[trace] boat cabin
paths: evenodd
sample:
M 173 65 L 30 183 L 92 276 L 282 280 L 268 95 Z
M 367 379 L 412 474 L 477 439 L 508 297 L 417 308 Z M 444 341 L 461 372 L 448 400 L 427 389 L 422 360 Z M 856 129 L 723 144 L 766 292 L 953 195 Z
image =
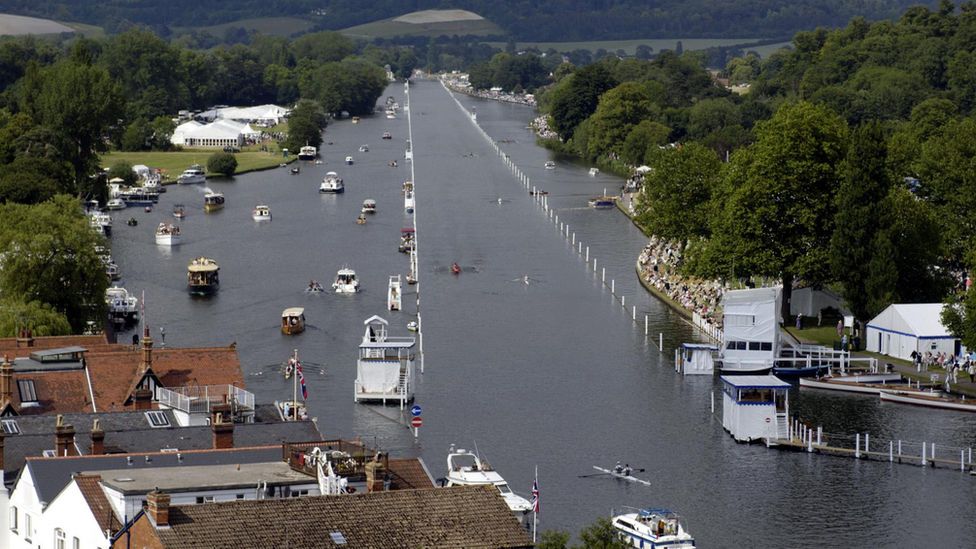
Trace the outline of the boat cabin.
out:
M 401 288 L 401 276 L 399 275 L 390 276 L 388 290 L 388 310 L 401 310 L 401 304 L 402 295 Z
M 741 375 L 737 376 L 722 376 L 723 394 L 723 427 L 730 432 L 735 440 L 741 442 L 749 442 L 762 439 L 775 440 L 787 438 L 789 426 L 788 389 L 792 388 L 790 384 L 772 375 Z
M 620 539 L 630 546 L 637 547 L 657 548 L 657 547 L 673 549 L 695 547 L 695 542 L 688 532 L 678 514 L 671 510 L 660 508 L 643 508 L 634 513 L 623 514 L 613 517 L 612 524 L 617 531 Z
M 304 309 L 299 307 L 285 309 L 282 314 L 281 328 L 282 334 L 292 335 L 304 331 L 305 327 Z
M 192 260 L 188 268 L 188 285 L 192 291 L 204 293 L 208 293 L 217 291 L 219 284 L 219 266 L 211 259 L 203 257 Z
M 366 199 L 363 203 L 362 209 L 362 213 L 371 213 L 371 214 L 376 212 L 376 201 L 372 199 Z
M 205 195 L 205 211 L 209 212 L 221 209 L 224 207 L 225 199 L 223 193 L 215 192 L 213 193 L 209 193 Z
M 378 316 L 374 316 L 364 321 L 366 328 L 362 342 L 359 347 L 359 356 L 357 364 L 357 375 L 354 388 L 354 401 L 378 401 L 384 404 L 390 401 L 400 404 L 401 408 L 414 398 L 414 379 L 416 338 L 410 337 L 394 337 L 387 335 L 388 321 Z
M 352 123 L 354 124 L 358 124 L 360 120 L 358 116 L 353 116 L 352 119 Z
M 684 375 L 713 375 L 714 371 L 714 355 L 718 353 L 719 348 L 712 345 L 688 343 L 682 343 L 679 349 L 675 349 L 675 364 L 676 370 Z

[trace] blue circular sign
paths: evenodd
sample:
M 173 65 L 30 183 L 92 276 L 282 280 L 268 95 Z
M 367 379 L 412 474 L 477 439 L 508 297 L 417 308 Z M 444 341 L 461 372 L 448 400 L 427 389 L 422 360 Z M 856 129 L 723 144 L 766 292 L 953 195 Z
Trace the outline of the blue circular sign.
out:
M 410 411 L 411 415 L 416 417 L 421 415 L 422 411 L 421 407 L 419 405 L 415 405 L 411 407 Z

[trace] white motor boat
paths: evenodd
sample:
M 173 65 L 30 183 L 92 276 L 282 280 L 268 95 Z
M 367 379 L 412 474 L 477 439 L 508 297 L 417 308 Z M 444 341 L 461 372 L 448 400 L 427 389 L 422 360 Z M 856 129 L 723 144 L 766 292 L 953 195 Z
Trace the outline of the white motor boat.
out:
M 405 195 L 405 211 L 407 214 L 411 214 L 414 212 L 415 202 L 414 197 L 412 191 L 408 191 Z
M 118 197 L 114 198 L 110 198 L 106 204 L 106 209 L 111 210 L 121 210 L 126 208 L 127 206 L 121 198 Z
M 343 180 L 334 172 L 329 171 L 324 178 L 319 190 L 320 193 L 327 193 L 336 194 L 344 192 Z
M 317 155 L 317 149 L 313 146 L 308 145 L 301 147 L 297 158 L 301 161 L 307 161 L 314 160 Z
M 452 445 L 447 459 L 448 471 L 446 478 L 446 486 L 487 485 L 494 486 L 500 493 L 514 514 L 522 521 L 528 517 L 532 509 L 531 503 L 525 498 L 514 493 L 503 478 L 491 468 L 487 461 L 481 461 L 477 455 L 470 453 L 463 449 L 457 449 Z
M 271 221 L 272 217 L 269 206 L 265 205 L 257 205 L 252 211 L 252 218 L 256 221 Z
M 368 152 L 369 150 L 369 149 L 368 145 L 364 144 L 360 146 L 359 151 L 362 152 Z
M 554 162 L 552 161 L 547 161 L 545 164 L 545 169 L 550 170 L 554 170 L 556 166 Z
M 161 222 L 157 228 L 155 237 L 157 245 L 166 245 L 171 246 L 180 244 L 181 237 L 179 227 L 167 222 Z
M 202 166 L 198 165 L 191 166 L 180 175 L 177 180 L 178 184 L 198 184 L 206 182 L 206 175 Z
M 372 199 L 366 199 L 363 203 L 362 209 L 362 213 L 369 213 L 371 214 L 376 213 L 376 201 Z
M 90 225 L 95 231 L 106 236 L 110 236 L 113 224 L 112 216 L 104 212 L 92 211 L 90 214 Z
M 336 279 L 332 286 L 337 293 L 355 293 L 359 291 L 360 287 L 360 283 L 355 271 L 346 267 L 344 267 L 338 271 Z
M 119 286 L 106 288 L 106 295 L 105 300 L 108 306 L 110 316 L 115 322 L 122 323 L 137 319 L 138 315 L 138 298 L 129 294 L 129 293 L 124 287 Z
M 390 276 L 388 291 L 388 310 L 400 310 L 401 308 L 402 293 L 401 288 L 401 279 L 400 275 Z
M 691 548 L 695 547 L 694 539 L 688 532 L 677 513 L 667 509 L 659 508 L 645 508 L 633 513 L 618 515 L 612 518 L 612 525 L 617 532 L 621 540 L 633 547 L 671 549 Z
M 352 156 L 347 156 L 345 159 L 345 163 L 348 165 L 352 165 L 354 162 L 354 160 Z
M 589 173 L 590 176 L 595 176 L 599 175 L 600 171 L 599 169 L 594 167 L 595 168 L 590 168 Z

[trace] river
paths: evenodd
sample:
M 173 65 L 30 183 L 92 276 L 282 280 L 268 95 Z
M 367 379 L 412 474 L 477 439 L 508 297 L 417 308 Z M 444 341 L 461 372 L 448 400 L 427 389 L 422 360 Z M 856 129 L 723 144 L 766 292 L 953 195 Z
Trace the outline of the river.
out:
M 619 189 L 622 182 L 611 175 L 588 176 L 588 167 L 535 146 L 527 124 L 536 114 L 528 107 L 459 97 L 538 188 L 548 190 L 549 205 L 599 264 L 596 273 L 510 172 L 444 88 L 434 81 L 417 81 L 410 86 L 425 373 L 419 378 L 416 403 L 422 405 L 424 424 L 416 441 L 396 407 L 353 404 L 355 365 L 365 319 L 377 314 L 391 321 L 391 335 L 408 335 L 405 324 L 416 316 L 415 294 L 405 294 L 403 312 L 386 311 L 387 277 L 409 272 L 408 256 L 397 252 L 400 229 L 409 225 L 400 190 L 411 169 L 403 159 L 408 118 L 363 117 L 359 125 L 341 119 L 326 130 L 321 166 L 305 164 L 297 176 L 282 168 L 207 183 L 227 195 L 223 211 L 204 214 L 202 186 L 170 186 L 154 212 L 117 213 L 112 250 L 128 290 L 146 294 L 146 316 L 157 344 L 163 327 L 169 347 L 224 346 L 236 341 L 248 387 L 262 403 L 291 397 L 292 386 L 280 376 L 280 364 L 297 348 L 305 364 L 310 410 L 326 437 L 357 438 L 397 456 L 421 456 L 435 477 L 444 476 L 448 446 L 477 447 L 518 492 L 528 496 L 537 465 L 541 498 L 540 529 L 557 528 L 576 534 L 580 527 L 625 506 L 666 506 L 681 512 L 700 547 L 968 546 L 976 536 L 976 488 L 970 476 L 955 471 L 780 451 L 734 443 L 709 411 L 709 394 L 719 388 L 718 378 L 676 376 L 671 365 L 674 345 L 697 338 L 688 324 L 642 289 L 632 267 L 646 239 L 620 212 L 587 208 L 587 198 Z M 884 405 L 871 398 L 792 391 L 791 406 L 831 433 L 871 432 L 872 440 L 900 438 L 960 447 L 976 446 L 971 418 L 953 413 Z M 221 266 L 221 290 L 209 299 L 189 295 L 185 287 L 187 263 L 202 254 L 215 259 Z M 327 286 L 344 264 L 357 270 L 364 289 L 357 295 L 305 294 L 310 278 Z M 170 249 L 154 245 L 155 224 L 170 221 L 173 203 L 187 204 L 183 245 Z M 630 485 L 605 477 L 579 478 L 619 460 L 641 469 L 653 487 Z M 283 336 L 278 328 L 282 309 L 305 306 L 309 329 L 297 336 Z M 329 169 L 345 178 L 345 194 L 318 195 L 318 184 Z M 353 223 L 365 198 L 376 199 L 378 212 L 365 226 Z M 254 223 L 249 212 L 258 202 L 271 205 L 272 223 Z M 604 268 L 618 296 L 626 296 L 626 311 L 600 279 Z M 386 90 L 404 105 L 403 83 Z M 663 333 L 665 354 L 655 347 L 658 333 Z M 123 224 L 130 215 L 140 220 L 135 228 Z M 557 162 L 555 171 L 542 168 L 547 159 Z M 462 268 L 458 277 L 449 272 L 454 261 Z M 355 156 L 355 165 L 343 165 L 346 154 Z M 646 315 L 651 337 L 643 335 Z

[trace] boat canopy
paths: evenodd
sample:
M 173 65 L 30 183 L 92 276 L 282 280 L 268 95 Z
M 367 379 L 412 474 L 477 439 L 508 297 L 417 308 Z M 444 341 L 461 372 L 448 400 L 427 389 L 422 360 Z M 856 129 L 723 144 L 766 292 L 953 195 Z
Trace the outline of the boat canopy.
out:
M 298 307 L 289 308 L 284 310 L 282 314 L 282 318 L 293 317 L 298 317 L 302 316 L 304 312 L 304 308 Z
M 411 228 L 403 228 L 401 232 L 402 232 L 403 235 L 413 234 L 415 231 L 415 229 Z
M 192 261 L 188 268 L 188 272 L 215 272 L 219 270 L 219 266 L 213 260 L 206 258 L 200 258 Z
M 376 205 L 376 201 L 372 199 L 365 199 L 363 203 L 364 206 L 374 206 Z

